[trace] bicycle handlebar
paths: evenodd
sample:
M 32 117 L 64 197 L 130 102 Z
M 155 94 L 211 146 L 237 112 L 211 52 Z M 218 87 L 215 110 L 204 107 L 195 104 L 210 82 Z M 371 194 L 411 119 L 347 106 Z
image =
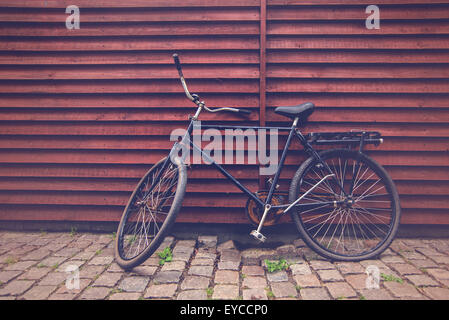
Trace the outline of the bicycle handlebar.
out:
M 180 77 L 183 77 L 182 69 L 181 66 L 178 54 L 174 53 L 176 54 L 173 54 L 173 58 L 177 69 Z
M 206 110 L 210 112 L 229 111 L 247 115 L 251 115 L 251 110 L 242 109 L 226 107 L 213 109 L 206 107 L 204 103 L 199 101 L 199 96 L 195 94 L 191 95 L 189 91 L 186 84 L 183 74 L 181 65 L 178 54 L 176 52 L 173 56 L 174 62 L 178 72 L 183 88 L 188 99 L 197 104 L 197 105 L 202 104 L 202 105 Z

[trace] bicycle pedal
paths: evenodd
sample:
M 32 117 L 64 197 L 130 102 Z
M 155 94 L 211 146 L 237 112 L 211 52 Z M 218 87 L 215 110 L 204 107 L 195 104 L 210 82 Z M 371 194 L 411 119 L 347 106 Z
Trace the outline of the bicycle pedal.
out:
M 266 238 L 265 236 L 256 230 L 252 230 L 254 231 L 251 231 L 250 235 L 253 236 L 253 237 L 261 242 L 265 242 Z

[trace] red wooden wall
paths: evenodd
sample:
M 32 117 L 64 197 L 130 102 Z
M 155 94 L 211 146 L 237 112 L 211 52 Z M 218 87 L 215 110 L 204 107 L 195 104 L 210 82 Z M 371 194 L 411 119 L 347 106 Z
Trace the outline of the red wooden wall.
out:
M 381 30 L 366 30 L 365 25 L 367 1 L 333 0 L 164 0 L 79 0 L 75 1 L 39 0 L 0 0 L 0 220 L 41 220 L 114 221 L 119 219 L 124 205 L 137 181 L 151 165 L 167 153 L 170 147 L 169 134 L 175 128 L 186 127 L 188 114 L 194 110 L 183 94 L 171 57 L 174 52 L 179 52 L 190 90 L 200 94 L 210 106 L 229 106 L 250 108 L 255 111 L 247 122 L 231 114 L 202 114 L 200 119 L 253 124 L 284 124 L 284 119 L 272 113 L 273 107 L 311 101 L 318 107 L 305 131 L 337 131 L 361 128 L 382 131 L 386 142 L 370 152 L 392 175 L 401 193 L 404 224 L 449 224 L 449 2 L 433 0 L 377 0 L 381 15 Z M 214 169 L 204 165 L 189 172 L 188 193 L 177 221 L 246 223 L 243 209 L 246 199 Z M 259 184 L 258 167 L 249 165 L 230 166 L 232 173 L 256 192 Z M 79 6 L 81 13 L 81 29 L 67 31 L 65 7 L 73 4 Z M 282 175 L 282 185 L 286 185 L 304 156 L 298 152 L 287 159 L 288 166 Z

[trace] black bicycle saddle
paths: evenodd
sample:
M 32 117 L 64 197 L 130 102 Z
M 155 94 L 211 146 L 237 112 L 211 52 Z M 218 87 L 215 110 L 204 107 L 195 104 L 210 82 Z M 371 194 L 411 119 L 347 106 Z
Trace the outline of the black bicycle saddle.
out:
M 276 113 L 293 119 L 297 117 L 298 117 L 303 121 L 307 120 L 308 117 L 313 113 L 315 106 L 314 104 L 310 102 L 306 102 L 295 106 L 290 106 L 278 107 L 273 111 Z

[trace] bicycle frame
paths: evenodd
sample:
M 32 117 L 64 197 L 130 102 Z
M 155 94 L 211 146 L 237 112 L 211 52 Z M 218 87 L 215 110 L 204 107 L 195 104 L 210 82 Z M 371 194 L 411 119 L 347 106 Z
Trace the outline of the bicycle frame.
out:
M 166 161 L 168 163 L 173 156 L 179 152 L 179 147 L 188 146 L 194 150 L 198 151 L 204 158 L 245 194 L 253 200 L 261 207 L 265 207 L 269 205 L 271 209 L 285 209 L 283 213 L 285 213 L 293 206 L 307 206 L 309 207 L 314 204 L 300 204 L 298 200 L 291 204 L 275 205 L 271 206 L 271 201 L 280 177 L 280 174 L 284 165 L 286 156 L 294 136 L 298 138 L 305 151 L 314 157 L 327 168 L 329 174 L 326 179 L 334 176 L 331 170 L 309 143 L 297 127 L 298 122 L 298 118 L 295 119 L 291 127 L 270 127 L 248 126 L 234 126 L 212 125 L 202 125 L 202 128 L 229 129 L 276 129 L 282 131 L 288 131 L 289 134 L 285 145 L 276 171 L 265 201 L 263 201 L 255 194 L 248 189 L 242 184 L 224 168 L 206 153 L 189 138 L 193 132 L 194 124 L 200 112 L 201 106 L 193 118 L 192 116 L 187 130 L 180 142 L 176 142 L 170 152 L 169 156 Z M 337 178 L 335 180 L 336 184 L 340 187 L 342 191 L 347 195 Z M 327 204 L 336 205 L 345 201 L 334 201 Z M 324 179 L 307 191 L 310 191 L 324 181 Z M 320 205 L 326 204 L 321 201 Z

